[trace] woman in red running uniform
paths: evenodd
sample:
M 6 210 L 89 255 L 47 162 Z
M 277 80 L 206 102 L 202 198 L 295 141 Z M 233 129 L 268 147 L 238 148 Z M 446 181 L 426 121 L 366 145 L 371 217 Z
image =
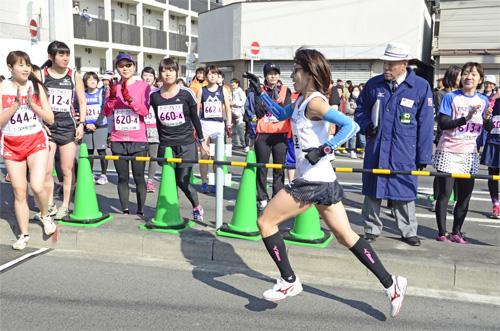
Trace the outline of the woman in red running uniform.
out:
M 2 129 L 2 135 L 0 148 L 7 170 L 10 175 L 15 198 L 14 203 L 15 213 L 21 233 L 17 242 L 13 244 L 13 249 L 24 249 L 29 242 L 30 236 L 28 231 L 29 217 L 29 209 L 27 201 L 27 169 L 30 168 L 30 184 L 36 204 L 40 207 L 45 234 L 50 235 L 55 231 L 56 227 L 48 214 L 48 195 L 44 187 L 46 167 L 49 155 L 48 140 L 43 125 L 42 120 L 50 124 L 54 123 L 54 116 L 47 99 L 45 87 L 35 76 L 32 72 L 30 59 L 28 55 L 21 51 L 11 51 L 7 57 L 7 66 L 12 75 L 11 79 L 0 83 L 0 92 L 1 96 L 0 105 L 1 110 L 0 117 L 0 125 Z

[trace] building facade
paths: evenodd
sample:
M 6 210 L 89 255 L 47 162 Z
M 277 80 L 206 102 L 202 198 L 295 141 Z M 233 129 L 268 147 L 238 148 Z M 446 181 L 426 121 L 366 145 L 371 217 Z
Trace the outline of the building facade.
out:
M 47 46 L 53 40 L 64 41 L 71 49 L 71 66 L 82 72 L 94 71 L 102 75 L 106 70 L 113 69 L 114 59 L 120 52 L 127 52 L 133 55 L 137 63 L 138 74 L 146 66 L 152 66 L 156 70 L 161 59 L 168 57 L 174 57 L 180 64 L 181 77 L 187 74 L 187 56 L 190 51 L 189 47 L 198 42 L 198 13 L 221 6 L 221 0 L 81 0 L 74 1 L 49 0 L 17 0 L 13 2 L 1 1 L 2 19 L 0 23 L 0 38 L 9 46 L 1 51 L 0 56 L 5 58 L 10 50 L 20 49 L 29 53 L 36 64 L 42 64 L 47 58 Z M 40 33 L 38 45 L 31 45 L 28 25 L 32 18 L 39 22 Z M 5 76 L 6 66 L 2 65 L 1 71 Z M 191 50 L 197 56 L 197 46 Z M 86 9 L 87 17 L 80 15 Z M 53 20 L 50 14 L 50 10 L 54 11 Z M 52 37 L 49 30 L 53 30 Z
M 241 78 L 242 74 L 251 67 L 251 44 L 258 41 L 260 48 L 258 58 L 253 61 L 253 71 L 261 76 L 264 63 L 273 60 L 281 66 L 281 78 L 286 85 L 291 86 L 290 74 L 295 50 L 302 46 L 318 49 L 330 60 L 332 71 L 332 79 L 350 80 L 355 84 L 366 82 L 369 78 L 382 72 L 382 62 L 378 59 L 383 53 L 388 42 L 402 42 L 408 44 L 415 63 L 424 68 L 431 68 L 432 21 L 430 9 L 426 0 L 384 0 L 362 1 L 324 0 L 304 0 L 300 1 L 267 1 L 235 2 L 199 15 L 199 61 L 206 64 L 213 63 L 219 65 L 228 77 Z M 433 80 L 431 71 L 429 80 Z
M 500 2 L 496 0 L 442 0 L 436 1 L 434 33 L 432 54 L 436 62 L 435 78 L 442 77 L 449 66 L 454 65 L 462 66 L 466 62 L 473 61 L 483 64 L 486 75 L 495 75 L 499 83 L 500 65 Z

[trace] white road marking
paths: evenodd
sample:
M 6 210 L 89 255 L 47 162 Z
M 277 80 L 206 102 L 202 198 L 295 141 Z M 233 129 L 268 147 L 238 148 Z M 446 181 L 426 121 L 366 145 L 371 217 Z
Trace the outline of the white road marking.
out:
M 0 266 L 0 272 L 12 266 L 21 262 L 26 259 L 31 257 L 42 253 L 46 251 L 50 250 L 50 248 L 43 248 L 31 253 L 29 253 L 20 257 L 16 259 L 6 263 Z

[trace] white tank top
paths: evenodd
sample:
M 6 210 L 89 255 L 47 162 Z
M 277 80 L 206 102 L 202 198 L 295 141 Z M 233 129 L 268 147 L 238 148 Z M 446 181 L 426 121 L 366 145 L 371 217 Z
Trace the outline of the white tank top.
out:
M 328 102 L 325 96 L 319 92 L 315 92 L 308 98 L 302 102 L 303 96 L 301 95 L 296 101 L 294 110 L 291 119 L 294 148 L 297 161 L 296 164 L 297 177 L 309 181 L 332 182 L 336 179 L 336 175 L 327 157 L 323 157 L 317 164 L 311 165 L 305 157 L 306 153 L 301 150 L 313 147 L 318 147 L 328 140 L 330 131 L 330 123 L 322 120 L 318 121 L 311 121 L 304 116 L 305 111 L 310 100 L 316 97 L 319 97 Z
M 26 88 L 21 93 L 21 104 L 13 115 L 1 129 L 2 134 L 10 136 L 22 136 L 36 133 L 43 129 L 42 119 L 38 117 L 38 116 L 27 103 L 28 88 L 31 87 L 34 94 L 34 89 L 32 82 L 28 80 Z M 5 112 L 10 108 L 15 101 L 17 96 L 17 90 L 12 85 L 11 79 L 4 82 L 2 90 L 2 111 Z M 38 95 L 32 94 L 34 102 L 38 103 Z

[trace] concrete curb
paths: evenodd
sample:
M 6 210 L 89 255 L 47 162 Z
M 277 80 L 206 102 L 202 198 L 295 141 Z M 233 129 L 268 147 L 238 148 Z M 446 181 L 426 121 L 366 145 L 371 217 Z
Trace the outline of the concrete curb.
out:
M 44 236 L 40 222 L 30 222 L 31 247 L 47 247 L 127 254 L 143 257 L 187 261 L 199 260 L 245 267 L 264 273 L 277 271 L 261 242 L 257 242 L 216 236 L 214 227 L 200 224 L 178 234 L 170 234 L 158 232 L 139 230 L 142 220 L 126 220 L 117 218 L 97 228 L 61 226 L 53 237 Z M 414 287 L 462 292 L 500 297 L 500 248 L 476 245 L 448 245 L 428 240 L 419 248 L 411 247 L 392 238 L 380 238 L 372 245 L 389 272 L 406 276 Z M 377 279 L 346 249 L 333 240 L 325 249 L 293 245 L 287 245 L 290 259 L 296 273 L 378 284 Z M 0 244 L 12 244 L 15 239 L 14 233 L 18 233 L 17 226 L 1 219 L 0 224 Z

